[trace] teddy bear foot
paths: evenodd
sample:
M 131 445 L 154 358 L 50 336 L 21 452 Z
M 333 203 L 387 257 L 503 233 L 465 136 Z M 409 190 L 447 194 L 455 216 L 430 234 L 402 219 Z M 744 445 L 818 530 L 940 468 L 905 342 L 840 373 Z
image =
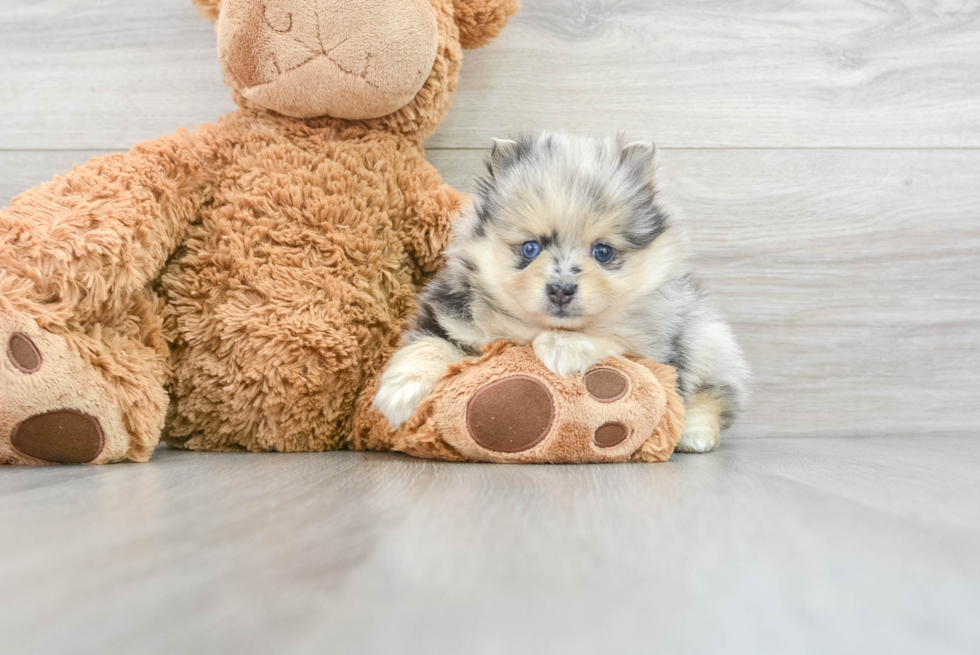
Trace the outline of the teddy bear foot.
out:
M 668 460 L 680 435 L 683 424 L 683 403 L 676 391 L 674 370 L 645 360 L 636 361 L 612 357 L 584 373 L 566 378 L 554 374 L 543 365 L 529 346 L 489 345 L 481 358 L 455 364 L 412 419 L 393 435 L 393 449 L 422 457 L 507 463 L 589 463 Z
M 0 463 L 24 465 L 105 463 L 125 458 L 129 440 L 123 421 L 123 413 L 112 400 L 105 381 L 96 369 L 70 348 L 64 337 L 42 330 L 28 316 L 2 313 L 0 317 Z

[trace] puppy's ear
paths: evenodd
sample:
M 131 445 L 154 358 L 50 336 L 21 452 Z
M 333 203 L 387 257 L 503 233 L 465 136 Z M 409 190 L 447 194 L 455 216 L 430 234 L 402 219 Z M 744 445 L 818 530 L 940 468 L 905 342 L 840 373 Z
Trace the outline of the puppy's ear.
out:
M 655 186 L 658 166 L 657 161 L 657 147 L 652 143 L 636 141 L 623 145 L 621 151 L 621 161 L 623 166 L 636 172 L 648 184 Z
M 519 160 L 524 150 L 524 145 L 516 141 L 500 139 L 493 139 L 493 146 L 489 163 L 491 174 L 496 178 Z
M 221 4 L 222 0 L 193 0 L 194 4 L 198 6 L 199 13 L 213 22 L 216 22 L 219 16 Z
M 459 28 L 461 45 L 465 49 L 475 49 L 485 46 L 498 36 L 509 20 L 519 9 L 520 5 L 519 0 L 453 0 L 455 19 Z

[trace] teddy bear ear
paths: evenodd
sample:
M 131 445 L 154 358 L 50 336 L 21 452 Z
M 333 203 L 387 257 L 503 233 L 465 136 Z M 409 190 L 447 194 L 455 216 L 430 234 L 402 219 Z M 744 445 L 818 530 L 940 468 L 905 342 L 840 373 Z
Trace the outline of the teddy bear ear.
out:
M 466 49 L 475 49 L 485 46 L 498 36 L 509 20 L 520 8 L 520 0 L 453 0 L 455 19 L 459 29 L 461 46 Z
M 194 4 L 197 5 L 200 14 L 213 22 L 216 22 L 219 16 L 221 4 L 222 0 L 193 0 Z

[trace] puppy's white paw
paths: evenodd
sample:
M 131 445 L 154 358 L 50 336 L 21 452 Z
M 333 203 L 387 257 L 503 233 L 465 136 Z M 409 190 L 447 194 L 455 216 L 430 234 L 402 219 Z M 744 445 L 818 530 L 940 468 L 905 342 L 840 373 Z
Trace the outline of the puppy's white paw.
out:
M 604 344 L 586 336 L 576 333 L 544 332 L 536 337 L 532 344 L 535 354 L 548 369 L 561 376 L 567 377 L 575 373 L 583 373 L 600 361 L 613 354 Z
M 387 419 L 392 428 L 396 428 L 411 418 L 419 404 L 431 393 L 436 383 L 432 381 L 419 377 L 392 376 L 389 380 L 385 375 L 374 399 L 374 405 Z
M 700 392 L 692 398 L 685 408 L 685 426 L 680 440 L 675 449 L 679 452 L 692 453 L 706 453 L 716 449 L 720 442 L 721 423 L 720 419 L 724 406 L 723 399 L 715 393 L 709 392 Z
M 433 337 L 420 339 L 396 352 L 389 362 L 381 378 L 381 382 L 373 404 L 388 420 L 391 427 L 396 428 L 411 418 L 420 403 L 430 394 L 450 364 L 463 358 L 465 354 L 448 341 Z
M 690 425 L 685 427 L 680 440 L 676 446 L 675 450 L 679 452 L 690 453 L 706 453 L 716 449 L 720 442 L 720 430 L 703 425 Z

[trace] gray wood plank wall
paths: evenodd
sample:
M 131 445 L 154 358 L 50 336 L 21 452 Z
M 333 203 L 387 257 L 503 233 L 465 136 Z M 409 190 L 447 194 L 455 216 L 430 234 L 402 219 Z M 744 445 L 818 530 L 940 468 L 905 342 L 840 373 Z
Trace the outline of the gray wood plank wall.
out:
M 628 0 L 524 0 L 525 8 L 495 45 L 466 55 L 462 80 L 451 115 L 428 144 L 430 158 L 450 183 L 467 190 L 478 172 L 487 139 L 525 129 L 564 129 L 652 138 L 664 148 L 665 179 L 690 225 L 700 271 L 742 339 L 758 379 L 752 408 L 732 433 L 738 437 L 977 433 L 980 398 L 980 1 L 924 2 L 914 0 L 755 2 Z M 126 149 L 141 140 L 209 121 L 234 108 L 217 68 L 212 29 L 186 0 L 0 0 L 0 202 L 96 153 Z

